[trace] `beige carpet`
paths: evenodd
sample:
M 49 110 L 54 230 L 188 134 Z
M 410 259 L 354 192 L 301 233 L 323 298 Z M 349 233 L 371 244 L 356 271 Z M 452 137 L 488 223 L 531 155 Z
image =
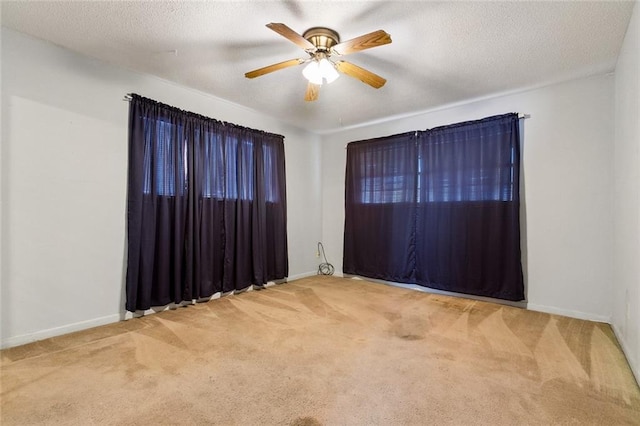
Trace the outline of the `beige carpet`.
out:
M 424 293 L 369 282 L 331 277 L 315 277 L 97 328 L 2 351 L 1 414 L 2 425 L 55 424 L 89 424 L 356 425 L 474 425 L 567 424 L 640 425 L 640 391 L 608 325 L 463 299 Z

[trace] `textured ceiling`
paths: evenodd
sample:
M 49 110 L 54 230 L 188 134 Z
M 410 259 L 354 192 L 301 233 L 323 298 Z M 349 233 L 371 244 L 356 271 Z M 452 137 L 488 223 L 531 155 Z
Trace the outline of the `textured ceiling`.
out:
M 154 75 L 254 109 L 299 127 L 321 132 L 430 109 L 465 100 L 613 70 L 633 8 L 634 2 L 520 2 L 338 1 L 92 2 L 2 2 L 2 25 L 93 57 L 127 68 Z M 244 72 L 285 60 L 308 57 L 303 50 L 264 26 L 270 22 L 282 22 L 300 33 L 313 26 L 326 26 L 336 30 L 344 41 L 381 28 L 391 35 L 394 43 L 350 55 L 346 59 L 387 79 L 386 86 L 376 90 L 346 75 L 321 89 L 318 102 L 303 101 L 306 84 L 301 67 L 288 68 L 251 80 L 244 78 Z

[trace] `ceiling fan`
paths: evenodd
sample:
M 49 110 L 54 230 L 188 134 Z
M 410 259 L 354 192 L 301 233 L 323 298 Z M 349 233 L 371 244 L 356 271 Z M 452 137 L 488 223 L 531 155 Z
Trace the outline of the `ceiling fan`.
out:
M 330 83 L 338 77 L 340 72 L 355 78 L 377 89 L 381 87 L 386 83 L 385 79 L 365 69 L 344 60 L 337 60 L 333 58 L 388 44 L 392 42 L 390 35 L 382 30 L 375 31 L 341 43 L 339 35 L 335 30 L 323 27 L 314 27 L 307 30 L 301 35 L 282 23 L 270 23 L 266 26 L 305 50 L 309 57 L 288 60 L 261 68 L 245 73 L 246 78 L 255 78 L 282 69 L 303 64 L 308 64 L 303 71 L 303 75 L 309 80 L 304 98 L 307 102 L 317 100 L 320 86 L 325 82 Z

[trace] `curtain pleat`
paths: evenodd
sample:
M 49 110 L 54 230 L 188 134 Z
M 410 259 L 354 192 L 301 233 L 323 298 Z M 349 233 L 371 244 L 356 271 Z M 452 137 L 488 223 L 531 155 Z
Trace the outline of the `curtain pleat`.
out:
M 284 148 L 283 137 L 218 121 L 183 111 L 133 94 L 130 107 L 129 126 L 129 167 L 127 213 L 128 249 L 126 293 L 126 309 L 131 311 L 207 297 L 219 292 L 228 292 L 286 277 L 288 273 Z
M 372 140 L 349 143 L 347 150 L 345 209 L 345 234 L 343 268 L 345 273 L 404 283 L 412 283 L 443 290 L 511 300 L 524 300 L 524 292 L 520 244 L 519 201 L 520 145 L 518 114 L 506 114 L 480 120 Z

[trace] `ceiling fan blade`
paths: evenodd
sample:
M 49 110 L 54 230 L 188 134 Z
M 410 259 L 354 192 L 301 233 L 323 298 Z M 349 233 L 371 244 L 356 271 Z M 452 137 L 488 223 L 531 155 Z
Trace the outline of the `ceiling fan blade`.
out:
M 350 76 L 356 78 L 365 83 L 377 89 L 383 87 L 387 80 L 365 69 L 348 62 L 344 61 L 339 61 L 335 63 L 336 68 L 341 72 Z
M 249 72 L 245 73 L 245 78 L 253 78 L 261 76 L 281 69 L 301 64 L 306 61 L 302 59 L 293 59 L 291 60 L 285 61 L 254 70 Z
M 305 95 L 305 101 L 314 101 L 318 99 L 320 85 L 314 84 L 310 82 L 309 82 L 307 86 L 307 89 Z
M 391 36 L 383 30 L 379 30 L 374 32 L 357 37 L 353 39 L 342 42 L 336 45 L 331 48 L 332 53 L 339 55 L 345 55 L 356 52 L 379 46 L 391 43 Z
M 299 34 L 290 28 L 286 25 L 282 23 L 270 23 L 265 25 L 272 30 L 283 36 L 306 51 L 310 51 L 315 52 L 316 48 L 313 44 L 304 38 Z

